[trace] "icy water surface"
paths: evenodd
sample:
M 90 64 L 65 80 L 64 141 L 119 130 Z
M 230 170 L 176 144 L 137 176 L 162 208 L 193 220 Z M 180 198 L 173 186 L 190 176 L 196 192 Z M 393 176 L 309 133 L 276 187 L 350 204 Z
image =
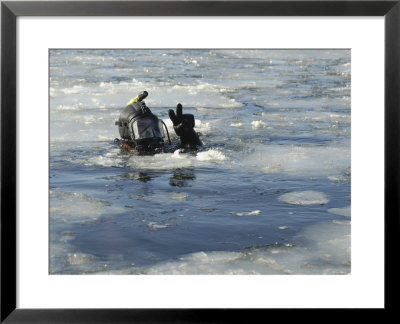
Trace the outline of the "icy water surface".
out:
M 351 189 L 350 156 L 351 105 L 350 98 L 351 81 L 350 50 L 50 50 L 50 274 L 350 274 L 350 203 Z M 113 141 L 120 136 L 114 124 L 126 103 L 144 89 L 150 93 L 145 101 L 152 111 L 167 124 L 173 141 L 177 142 L 167 111 L 181 102 L 185 113 L 195 114 L 196 127 L 205 146 L 197 153 L 181 153 L 178 149 L 150 156 L 140 156 L 123 152 Z

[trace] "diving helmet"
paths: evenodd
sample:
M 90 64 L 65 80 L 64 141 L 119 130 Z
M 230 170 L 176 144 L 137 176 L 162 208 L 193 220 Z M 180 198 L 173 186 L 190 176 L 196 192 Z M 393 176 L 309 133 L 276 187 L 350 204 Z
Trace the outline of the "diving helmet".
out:
M 163 146 L 165 136 L 164 129 L 165 128 L 169 140 L 169 136 L 167 128 L 164 122 L 156 117 L 146 105 L 143 100 L 148 96 L 148 92 L 144 91 L 136 97 L 130 101 L 120 114 L 119 119 L 115 124 L 118 126 L 121 138 L 129 142 L 134 147 L 140 149 L 151 149 Z

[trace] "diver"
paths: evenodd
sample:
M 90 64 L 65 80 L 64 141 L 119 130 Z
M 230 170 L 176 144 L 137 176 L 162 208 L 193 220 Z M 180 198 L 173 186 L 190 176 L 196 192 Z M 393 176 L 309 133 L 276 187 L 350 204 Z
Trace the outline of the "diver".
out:
M 164 128 L 167 135 L 169 144 L 171 143 L 167 127 L 164 122 L 151 112 L 143 100 L 148 96 L 148 92 L 144 91 L 129 102 L 120 114 L 119 119 L 115 124 L 119 126 L 119 131 L 122 141 L 117 140 L 123 147 L 129 150 L 134 150 L 140 152 L 148 152 L 152 153 L 162 150 L 165 144 L 164 139 L 165 137 Z M 195 120 L 193 114 L 182 114 L 182 104 L 177 104 L 176 113 L 171 109 L 169 111 L 169 116 L 173 124 L 176 135 L 180 137 L 181 147 L 185 148 L 194 149 L 202 145 L 198 135 L 194 130 Z

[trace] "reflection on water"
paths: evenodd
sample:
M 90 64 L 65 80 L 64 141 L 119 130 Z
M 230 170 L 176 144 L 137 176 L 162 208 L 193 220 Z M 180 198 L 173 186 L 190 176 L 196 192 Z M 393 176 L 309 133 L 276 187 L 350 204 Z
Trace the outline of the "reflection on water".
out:
M 157 176 L 158 175 L 152 174 L 148 174 L 144 172 L 135 172 L 133 173 L 123 173 L 120 175 L 121 179 L 128 180 L 135 180 L 146 183 L 147 182 L 152 180 L 153 178 Z
M 186 187 L 191 186 L 191 184 L 190 180 L 195 180 L 196 178 L 195 173 L 193 168 L 180 168 L 173 171 L 173 176 L 171 177 L 169 182 L 171 186 L 176 187 Z

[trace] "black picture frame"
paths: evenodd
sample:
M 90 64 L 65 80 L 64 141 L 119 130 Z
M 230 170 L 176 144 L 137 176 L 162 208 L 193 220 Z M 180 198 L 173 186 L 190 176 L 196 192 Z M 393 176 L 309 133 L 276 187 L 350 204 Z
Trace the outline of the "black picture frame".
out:
M 384 16 L 385 20 L 385 170 L 385 304 L 384 311 L 396 310 L 396 294 L 399 281 L 397 271 L 397 267 L 393 265 L 398 254 L 396 240 L 399 236 L 399 200 L 399 177 L 400 77 L 400 0 L 392 1 L 317 1 L 114 1 L 2 1 L 1 6 L 1 297 L 1 322 L 10 323 L 97 323 L 190 322 L 233 322 L 242 314 L 249 320 L 257 318 L 265 310 L 190 309 L 16 309 L 17 292 L 16 281 L 16 208 L 17 175 L 16 170 L 17 159 L 16 152 L 16 86 L 17 82 L 16 69 L 17 40 L 16 19 L 20 16 L 214 16 Z

